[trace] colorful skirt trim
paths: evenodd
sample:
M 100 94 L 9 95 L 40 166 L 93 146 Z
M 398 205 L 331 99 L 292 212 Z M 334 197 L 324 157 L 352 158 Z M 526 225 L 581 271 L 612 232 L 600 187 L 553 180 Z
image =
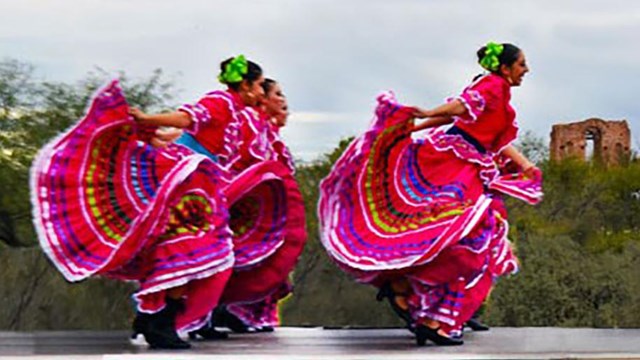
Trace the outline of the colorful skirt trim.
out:
M 444 249 L 458 244 L 471 233 L 486 215 L 492 201 L 486 188 L 515 193 L 508 185 L 514 185 L 525 199 L 539 201 L 541 194 L 539 185 L 533 186 L 530 180 L 520 183 L 501 177 L 490 153 L 481 153 L 459 135 L 452 135 L 439 130 L 420 140 L 413 140 L 411 136 L 413 125 L 412 108 L 398 104 L 392 94 L 386 93 L 379 96 L 374 118 L 370 127 L 365 133 L 353 141 L 334 165 L 332 171 L 321 183 L 318 209 L 322 242 L 331 257 L 348 268 L 366 271 L 401 269 L 429 263 Z
M 50 259 L 68 281 L 79 281 L 93 275 L 103 275 L 120 279 L 137 281 L 141 286 L 136 295 L 139 311 L 154 312 L 164 307 L 164 290 L 192 282 L 205 284 L 207 278 L 231 268 L 233 264 L 231 233 L 228 224 L 227 204 L 221 190 L 226 184 L 222 179 L 222 170 L 203 155 L 193 155 L 182 147 L 174 146 L 158 150 L 141 141 L 143 134 L 129 115 L 129 108 L 118 84 L 115 80 L 96 94 L 85 117 L 70 129 L 44 147 L 34 161 L 31 173 L 31 191 L 34 220 L 41 246 Z M 191 309 L 192 313 L 184 315 L 179 322 L 185 324 L 195 324 L 208 315 L 203 309 Z M 200 290 L 187 289 L 187 297 Z
M 234 235 L 233 239 L 235 259 L 234 270 L 223 296 L 223 302 L 227 304 L 239 301 L 254 301 L 262 298 L 286 282 L 302 251 L 306 240 L 306 229 L 304 204 L 297 183 L 290 170 L 278 161 L 265 161 L 250 167 L 238 175 L 225 190 L 230 207 L 231 220 L 230 225 Z

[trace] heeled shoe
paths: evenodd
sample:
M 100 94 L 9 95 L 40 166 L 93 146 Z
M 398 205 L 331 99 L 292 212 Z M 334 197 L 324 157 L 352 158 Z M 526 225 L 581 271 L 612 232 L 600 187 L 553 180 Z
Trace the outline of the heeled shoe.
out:
M 158 312 L 153 314 L 138 313 L 133 323 L 134 334 L 136 335 L 140 333 L 144 335 L 146 341 L 152 349 L 172 349 L 176 350 L 183 349 L 189 349 L 191 345 L 179 338 L 175 329 L 175 318 L 178 312 L 182 310 L 183 306 L 178 300 L 167 299 L 165 308 Z
M 416 344 L 419 346 L 425 346 L 427 340 L 429 340 L 440 346 L 456 346 L 463 345 L 464 341 L 461 339 L 452 338 L 442 335 L 438 333 L 439 328 L 433 329 L 423 325 L 419 325 L 415 327 Z
M 251 332 L 249 328 L 243 321 L 233 314 L 227 310 L 225 306 L 220 306 L 214 310 L 213 318 L 215 323 L 228 328 L 233 332 L 242 334 Z
M 228 334 L 224 332 L 217 331 L 211 324 L 208 324 L 203 327 L 197 330 L 188 333 L 190 340 L 196 340 L 199 336 L 203 340 L 219 340 L 228 339 Z
M 138 335 L 142 335 L 146 326 L 147 326 L 149 314 L 143 313 L 137 313 L 135 318 L 132 324 L 132 332 L 131 339 L 135 340 L 138 336 Z
M 389 284 L 388 282 L 383 284 L 379 289 L 378 293 L 376 295 L 376 300 L 379 302 L 383 301 L 386 297 L 387 298 L 395 296 L 395 294 L 392 289 L 390 283 Z
M 274 332 L 274 327 L 270 326 L 264 326 L 262 327 L 256 328 L 255 332 L 261 333 L 264 332 Z
M 470 328 L 474 331 L 486 331 L 491 330 L 489 326 L 479 321 L 478 319 L 474 318 L 470 318 L 464 325 Z
M 409 311 L 402 308 L 397 304 L 395 300 L 396 295 L 391 287 L 390 283 L 385 283 L 379 290 L 376 296 L 376 301 L 383 301 L 386 297 L 393 311 L 406 323 L 409 330 L 413 332 L 414 329 L 412 325 L 411 325 L 413 321 L 409 312 Z

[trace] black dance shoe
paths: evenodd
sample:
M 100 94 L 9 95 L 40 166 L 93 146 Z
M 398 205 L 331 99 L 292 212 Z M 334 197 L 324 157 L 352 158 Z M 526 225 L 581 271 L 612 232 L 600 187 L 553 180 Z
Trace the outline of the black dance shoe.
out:
M 407 327 L 410 331 L 414 332 L 414 329 L 412 325 L 413 320 L 409 311 L 402 308 L 396 303 L 395 299 L 396 295 L 389 283 L 385 283 L 379 290 L 376 296 L 376 301 L 383 301 L 386 297 L 393 311 L 406 323 Z
M 425 346 L 427 340 L 429 340 L 440 346 L 456 346 L 463 345 L 464 341 L 460 339 L 453 338 L 441 335 L 438 332 L 439 328 L 435 329 L 428 328 L 428 327 L 423 325 L 419 325 L 415 327 L 416 344 L 419 346 Z
M 487 331 L 491 328 L 489 326 L 481 322 L 478 319 L 474 318 L 470 318 L 464 325 L 470 328 L 474 331 Z
M 165 308 L 158 312 L 153 314 L 138 313 L 133 323 L 134 335 L 141 333 L 143 334 L 151 349 L 188 349 L 192 346 L 179 338 L 175 329 L 175 318 L 178 312 L 182 311 L 183 305 L 177 300 L 167 299 Z
M 396 295 L 391 287 L 390 283 L 386 282 L 388 283 L 386 283 L 380 287 L 378 292 L 376 295 L 376 300 L 379 302 L 383 301 L 386 298 L 391 298 Z
M 211 324 L 208 324 L 203 327 L 195 331 L 189 332 L 189 337 L 191 340 L 195 340 L 199 338 L 203 340 L 217 340 L 228 339 L 228 334 L 224 332 L 217 331 Z
M 150 315 L 145 313 L 137 313 L 132 325 L 132 332 L 131 339 L 135 340 L 139 334 L 143 334 L 148 322 L 148 319 Z
M 274 327 L 270 326 L 265 326 L 257 328 L 256 327 L 255 332 L 261 333 L 264 332 L 272 332 L 274 331 Z
M 220 306 L 215 309 L 212 317 L 213 321 L 216 325 L 225 327 L 229 328 L 232 332 L 237 333 L 249 333 L 250 331 L 249 327 L 240 319 L 236 316 L 227 310 L 225 306 Z

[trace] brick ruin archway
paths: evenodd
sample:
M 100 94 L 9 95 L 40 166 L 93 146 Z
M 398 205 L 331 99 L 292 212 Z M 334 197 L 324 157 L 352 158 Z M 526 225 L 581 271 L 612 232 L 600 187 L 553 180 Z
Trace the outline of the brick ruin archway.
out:
M 550 150 L 552 160 L 557 161 L 570 157 L 601 162 L 607 165 L 618 165 L 629 159 L 630 155 L 631 136 L 629 126 L 625 120 L 617 121 L 606 121 L 601 119 L 593 118 L 584 121 L 565 124 L 557 124 L 552 126 Z

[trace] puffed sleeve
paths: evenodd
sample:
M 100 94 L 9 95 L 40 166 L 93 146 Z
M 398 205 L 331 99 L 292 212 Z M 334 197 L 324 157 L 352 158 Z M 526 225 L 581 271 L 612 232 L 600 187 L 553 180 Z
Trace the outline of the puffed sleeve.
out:
M 487 75 L 479 79 L 463 90 L 461 94 L 449 100 L 455 99 L 460 100 L 466 108 L 466 113 L 459 116 L 460 120 L 468 122 L 476 121 L 483 112 L 492 110 L 497 108 L 503 101 L 502 97 L 503 87 L 502 80 L 498 77 L 494 75 Z
M 230 116 L 229 105 L 225 103 L 224 99 L 209 95 L 204 97 L 194 104 L 184 104 L 177 110 L 185 112 L 191 117 L 192 121 L 191 125 L 186 129 L 189 133 L 196 134 L 202 126 L 224 126 Z M 217 124 L 211 124 L 213 120 Z

